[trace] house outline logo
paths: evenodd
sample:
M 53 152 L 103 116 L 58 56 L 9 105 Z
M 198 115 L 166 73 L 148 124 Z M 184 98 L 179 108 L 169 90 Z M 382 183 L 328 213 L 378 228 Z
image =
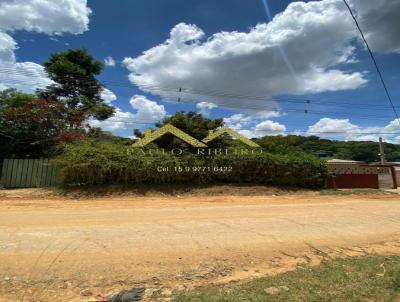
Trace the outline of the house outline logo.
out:
M 223 135 L 227 134 L 247 145 L 254 148 L 259 148 L 260 146 L 251 140 L 247 138 L 239 133 L 233 130 L 228 127 L 224 127 L 216 130 L 210 130 L 208 136 L 201 141 L 200 141 L 174 126 L 170 124 L 168 124 L 154 131 L 150 129 L 146 129 L 144 138 L 141 139 L 133 144 L 132 147 L 139 148 L 144 147 L 150 143 L 161 137 L 166 134 L 171 134 L 185 142 L 193 147 L 198 148 L 208 148 L 207 143 L 208 143 Z

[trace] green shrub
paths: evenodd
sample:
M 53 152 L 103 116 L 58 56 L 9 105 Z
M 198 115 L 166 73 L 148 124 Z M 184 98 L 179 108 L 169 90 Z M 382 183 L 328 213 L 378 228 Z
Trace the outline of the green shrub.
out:
M 55 160 L 60 169 L 60 180 L 62 185 L 90 185 L 113 184 L 133 184 L 148 183 L 152 184 L 175 183 L 209 183 L 218 182 L 241 183 L 268 184 L 283 186 L 295 186 L 307 188 L 319 188 L 324 185 L 327 172 L 325 163 L 313 156 L 301 152 L 285 155 L 276 155 L 267 153 L 242 155 L 238 154 L 218 155 L 211 156 L 199 155 L 189 152 L 179 156 L 167 152 L 163 153 L 154 149 L 151 155 L 124 145 L 113 144 L 109 142 L 86 141 L 78 143 L 67 145 L 63 153 Z M 185 167 L 204 167 L 196 171 L 185 171 Z M 157 172 L 158 167 L 170 167 L 168 172 Z M 175 167 L 181 167 L 183 171 L 176 171 Z M 224 167 L 232 167 L 225 171 Z M 217 167 L 221 169 L 214 170 Z

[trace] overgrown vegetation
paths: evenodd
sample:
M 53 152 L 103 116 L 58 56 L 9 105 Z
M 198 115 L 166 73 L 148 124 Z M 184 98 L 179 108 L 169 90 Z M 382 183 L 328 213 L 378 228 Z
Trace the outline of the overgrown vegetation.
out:
M 380 160 L 379 155 L 379 146 L 378 142 L 366 141 L 337 141 L 325 139 L 322 139 L 316 136 L 311 136 L 307 137 L 301 136 L 290 135 L 288 136 L 268 136 L 258 139 L 257 138 L 257 143 L 270 152 L 275 153 L 285 153 L 299 151 L 303 151 L 312 154 L 322 153 L 329 157 L 369 162 L 377 162 Z M 400 146 L 394 144 L 384 143 L 386 158 L 389 161 L 400 161 Z
M 200 141 L 206 137 L 211 130 L 215 130 L 225 125 L 222 118 L 214 119 L 210 119 L 205 117 L 201 114 L 194 112 L 188 112 L 178 111 L 174 115 L 164 118 L 161 122 L 154 124 L 158 129 L 168 124 L 172 125 Z M 166 148 L 181 147 L 189 148 L 190 146 L 180 140 L 171 134 L 167 134 L 157 140 L 155 143 L 158 147 Z M 225 143 L 230 143 L 222 138 L 218 138 L 208 145 L 213 147 L 221 146 Z M 134 132 L 135 136 L 142 139 L 145 135 L 139 129 L 135 129 Z
M 2 158 L 29 158 L 50 157 L 60 151 L 59 144 L 84 137 L 91 133 L 91 129 L 87 122 L 90 117 L 103 120 L 112 116 L 114 112 L 114 108 L 106 103 L 100 96 L 104 88 L 95 76 L 100 74 L 103 68 L 102 63 L 94 58 L 84 49 L 71 49 L 64 52 L 53 53 L 48 61 L 43 64 L 48 76 L 54 83 L 46 88 L 31 94 L 20 92 L 15 89 L 6 89 L 0 92 L 0 166 Z
M 296 271 L 280 274 L 275 277 L 258 278 L 248 282 L 216 286 L 210 286 L 198 289 L 188 293 L 177 294 L 173 299 L 174 302 L 222 302 L 265 301 L 277 302 L 296 301 L 344 301 L 348 302 L 375 301 L 400 301 L 400 257 L 396 256 L 391 257 L 367 256 L 368 257 L 342 259 L 323 262 L 320 266 L 311 268 L 307 267 L 300 267 Z
M 11 157 L 26 157 L 47 156 L 51 154 L 57 139 L 59 139 L 65 128 L 65 121 L 63 117 L 63 107 L 57 102 L 50 99 L 38 99 L 33 95 L 19 92 L 14 89 L 8 89 L 0 92 L 0 158 Z
M 159 149 L 134 149 L 125 145 L 93 140 L 85 140 L 66 145 L 64 152 L 56 159 L 60 169 L 61 184 L 67 185 L 135 184 L 146 183 L 160 184 L 179 183 L 198 183 L 202 184 L 217 182 L 267 184 L 283 186 L 295 186 L 307 188 L 319 188 L 323 186 L 327 170 L 325 163 L 314 156 L 299 152 L 286 155 L 281 155 L 266 153 L 258 153 L 252 154 L 250 150 L 241 155 L 244 150 L 226 155 L 208 155 L 206 151 L 204 155 L 193 154 L 193 150 L 178 156 L 167 151 L 162 153 Z M 186 171 L 187 167 L 191 171 Z

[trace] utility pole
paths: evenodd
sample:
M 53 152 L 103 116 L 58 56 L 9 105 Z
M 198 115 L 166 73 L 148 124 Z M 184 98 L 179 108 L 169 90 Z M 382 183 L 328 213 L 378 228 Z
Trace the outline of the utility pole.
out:
M 385 165 L 386 159 L 385 161 L 385 157 L 384 146 L 382 137 L 379 137 L 379 143 L 380 151 L 379 155 L 381 160 L 381 165 Z

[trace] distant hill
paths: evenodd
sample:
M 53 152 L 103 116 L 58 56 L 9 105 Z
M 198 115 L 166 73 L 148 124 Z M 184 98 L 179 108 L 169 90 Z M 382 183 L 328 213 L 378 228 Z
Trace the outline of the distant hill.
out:
M 321 156 L 325 155 L 336 158 L 370 162 L 375 162 L 379 161 L 379 146 L 378 142 L 364 141 L 339 141 L 324 139 L 314 136 L 305 137 L 303 136 L 290 135 L 288 136 L 267 136 L 256 140 L 256 142 L 269 152 L 276 153 L 283 153 L 299 151 L 303 151 Z M 393 162 L 400 161 L 400 145 L 385 143 L 385 147 L 386 159 Z

